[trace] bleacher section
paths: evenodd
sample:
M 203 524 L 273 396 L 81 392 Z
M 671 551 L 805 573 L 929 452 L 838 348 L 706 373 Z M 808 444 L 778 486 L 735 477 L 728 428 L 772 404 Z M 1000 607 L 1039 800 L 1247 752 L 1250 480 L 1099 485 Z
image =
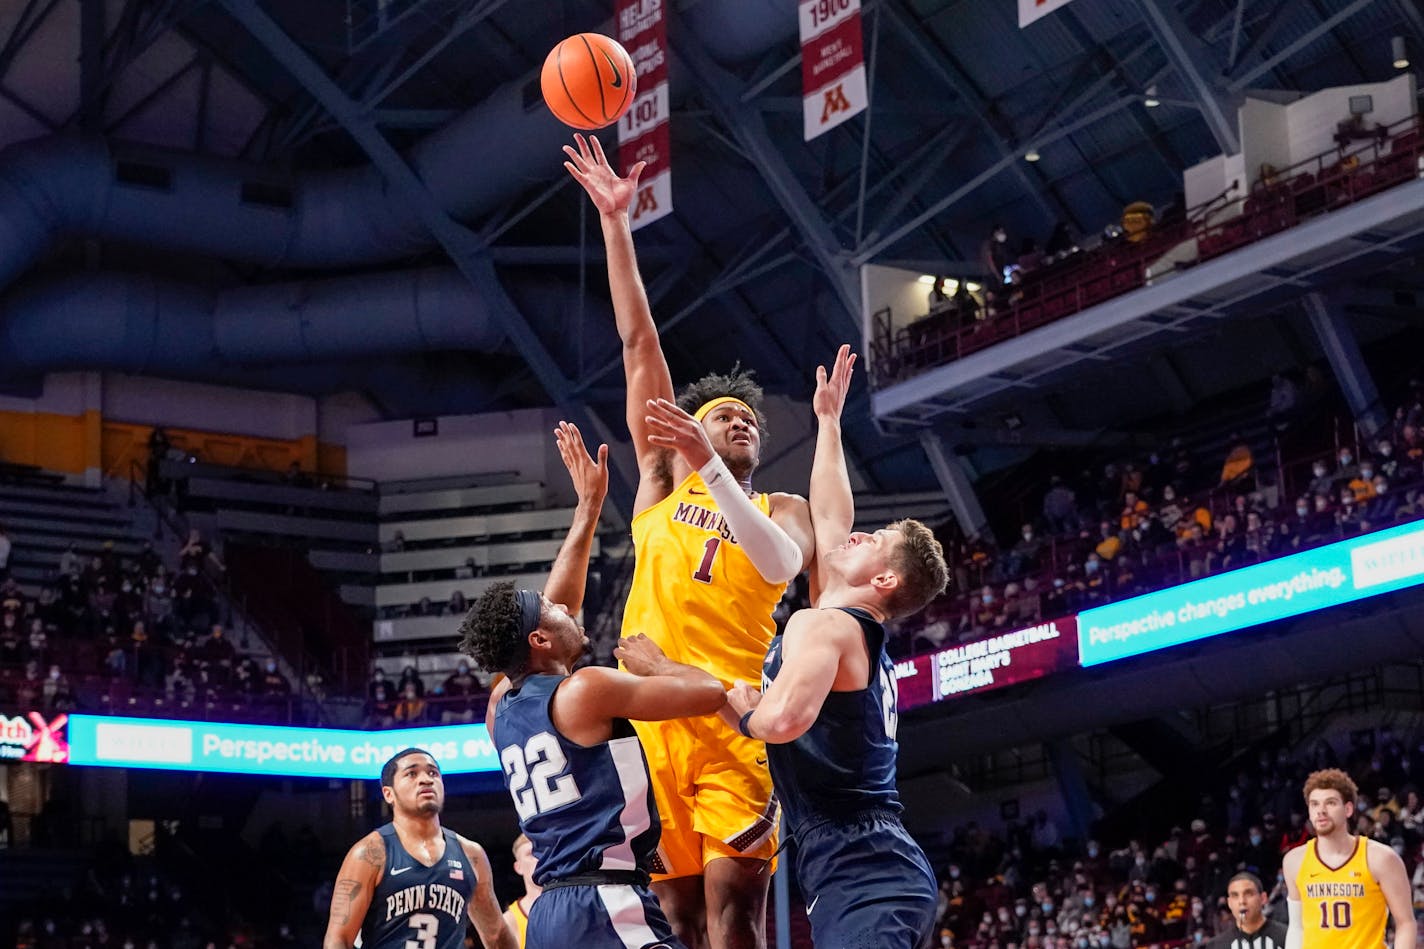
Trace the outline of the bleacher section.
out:
M 109 544 L 118 556 L 135 556 L 154 532 L 153 514 L 143 507 L 131 508 L 102 489 L 69 486 L 58 475 L 41 480 L 0 481 L 0 524 L 5 527 L 13 546 L 10 561 L 11 572 L 28 594 L 36 595 L 41 584 L 54 580 L 63 553 L 71 546 L 86 564 Z
M 494 583 L 506 579 L 521 587 L 541 589 L 573 518 L 573 508 L 547 508 L 547 491 L 540 483 L 512 482 L 506 484 L 420 490 L 418 485 L 403 485 L 397 493 L 384 485 L 380 502 L 378 581 L 375 585 L 351 583 L 342 586 L 344 600 L 374 607 L 377 616 L 374 637 L 378 665 L 394 676 L 407 665 L 415 665 L 428 688 L 439 685 L 459 661 L 452 647 L 453 632 L 463 612 L 459 604 L 472 602 Z M 596 559 L 601 551 L 596 538 L 591 552 Z

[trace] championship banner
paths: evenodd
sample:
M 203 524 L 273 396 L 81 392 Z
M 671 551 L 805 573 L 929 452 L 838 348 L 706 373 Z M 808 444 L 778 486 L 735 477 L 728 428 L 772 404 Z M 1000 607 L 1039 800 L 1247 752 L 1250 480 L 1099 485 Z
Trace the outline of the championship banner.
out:
M 1019 20 L 1020 29 L 1024 27 L 1046 15 L 1068 4 L 1072 0 L 1018 0 Z
M 799 5 L 799 24 L 802 54 L 804 139 L 809 141 L 865 110 L 868 105 L 867 81 L 864 60 L 860 0 L 804 0 Z
M 668 48 L 664 0 L 618 0 L 616 8 L 617 38 L 634 61 L 637 78 L 637 96 L 618 126 L 619 154 L 625 172 L 640 160 L 647 163 L 640 180 L 639 191 L 630 208 L 631 228 L 635 230 L 672 212 L 668 70 Z
M 962 696 L 1005 687 L 1079 666 L 1077 621 L 1072 615 L 1018 630 L 990 635 L 896 663 L 898 707 L 901 711 Z

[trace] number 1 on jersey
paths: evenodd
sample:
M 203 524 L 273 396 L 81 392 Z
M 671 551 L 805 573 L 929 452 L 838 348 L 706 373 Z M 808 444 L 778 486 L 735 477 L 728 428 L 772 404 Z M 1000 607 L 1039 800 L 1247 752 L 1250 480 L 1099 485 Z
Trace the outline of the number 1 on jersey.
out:
M 722 541 L 720 537 L 711 537 L 705 543 L 703 556 L 697 569 L 693 574 L 693 579 L 703 583 L 710 583 L 712 579 L 711 569 Z

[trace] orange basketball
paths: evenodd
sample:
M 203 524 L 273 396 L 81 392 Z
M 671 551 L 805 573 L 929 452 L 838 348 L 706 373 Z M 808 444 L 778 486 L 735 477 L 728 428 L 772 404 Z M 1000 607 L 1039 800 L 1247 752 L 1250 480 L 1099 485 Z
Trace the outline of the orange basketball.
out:
M 617 41 L 598 33 L 581 33 L 564 39 L 548 54 L 541 73 L 541 87 L 544 100 L 557 119 L 567 125 L 579 130 L 594 130 L 616 123 L 630 107 L 636 93 L 636 71 L 631 57 Z

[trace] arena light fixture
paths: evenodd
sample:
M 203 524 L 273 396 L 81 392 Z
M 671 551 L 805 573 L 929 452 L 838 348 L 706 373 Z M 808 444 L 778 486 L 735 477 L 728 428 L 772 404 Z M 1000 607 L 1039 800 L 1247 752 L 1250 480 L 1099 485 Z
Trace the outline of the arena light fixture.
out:
M 1150 108 L 1158 107 L 1161 103 L 1157 91 L 1156 84 L 1147 86 L 1143 103 L 1145 107 Z
M 1024 159 L 1031 163 L 1039 161 L 1041 157 L 1040 154 L 1036 148 L 1030 148 L 1025 154 Z
M 1393 66 L 1397 69 L 1404 69 L 1409 67 L 1410 63 L 1407 52 L 1405 37 L 1401 35 L 1392 36 L 1391 45 L 1393 60 Z

